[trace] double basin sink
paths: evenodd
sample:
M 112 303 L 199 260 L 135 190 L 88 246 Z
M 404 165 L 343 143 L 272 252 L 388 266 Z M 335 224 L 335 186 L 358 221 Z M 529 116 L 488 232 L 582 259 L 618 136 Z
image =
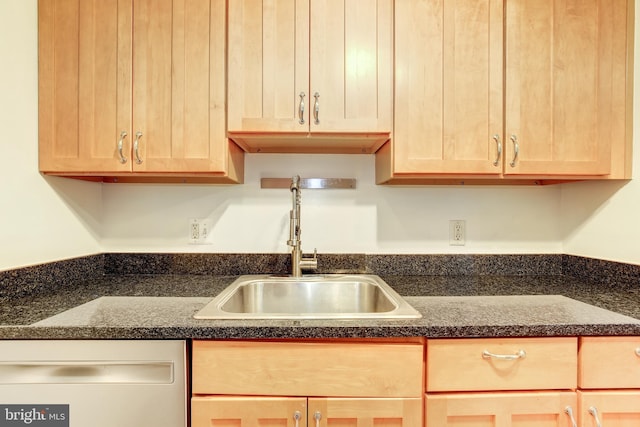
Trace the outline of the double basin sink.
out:
M 296 277 L 264 275 L 253 275 L 241 276 L 195 315 L 195 319 L 405 319 L 420 318 L 421 314 L 408 304 L 404 299 L 379 277 L 374 275 L 349 275 L 331 274 Z

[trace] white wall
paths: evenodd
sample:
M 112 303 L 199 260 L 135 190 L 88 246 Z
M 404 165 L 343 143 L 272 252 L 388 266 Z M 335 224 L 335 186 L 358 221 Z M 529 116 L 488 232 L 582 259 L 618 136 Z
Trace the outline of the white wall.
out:
M 241 252 L 286 252 L 291 204 L 291 195 L 287 189 L 260 189 L 260 177 L 288 178 L 296 174 L 309 178 L 357 178 L 357 188 L 353 190 L 303 190 L 302 197 L 303 250 L 330 253 L 559 253 L 562 249 L 560 224 L 560 187 L 384 187 L 374 185 L 374 157 L 369 155 L 287 155 L 255 154 L 246 156 L 246 183 L 241 186 L 177 186 L 104 184 L 103 193 L 104 212 L 102 245 L 106 251 Z M 188 221 L 191 217 L 211 219 L 214 225 L 209 245 L 188 245 Z M 467 244 L 463 247 L 448 246 L 449 219 L 465 219 L 467 227 Z
M 36 0 L 0 0 L 0 270 L 99 252 L 101 185 L 53 178 L 44 178 L 38 173 L 37 156 L 37 13 Z
M 634 134 L 633 175 L 635 179 L 625 183 L 602 182 L 598 183 L 582 183 L 562 186 L 562 213 L 563 245 L 564 253 L 636 264 L 640 264 L 640 178 L 640 132 L 636 126 L 640 121 L 640 26 L 636 25 L 635 48 L 634 129 Z M 640 7 L 636 7 L 636 22 L 640 22 Z
M 563 248 L 564 253 L 636 264 L 640 264 L 640 183 L 637 179 L 624 185 L 620 183 L 581 183 L 570 186 L 565 186 L 562 193 L 562 211 L 564 239 Z M 636 169 L 640 167 L 640 163 L 636 160 L 635 165 Z

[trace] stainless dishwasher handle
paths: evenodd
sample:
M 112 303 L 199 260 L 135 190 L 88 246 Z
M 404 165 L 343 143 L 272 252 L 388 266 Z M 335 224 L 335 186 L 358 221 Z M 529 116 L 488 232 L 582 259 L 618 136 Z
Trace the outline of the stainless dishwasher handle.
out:
M 174 362 L 170 361 L 9 361 L 0 363 L 0 384 L 136 384 L 170 384 L 174 382 Z

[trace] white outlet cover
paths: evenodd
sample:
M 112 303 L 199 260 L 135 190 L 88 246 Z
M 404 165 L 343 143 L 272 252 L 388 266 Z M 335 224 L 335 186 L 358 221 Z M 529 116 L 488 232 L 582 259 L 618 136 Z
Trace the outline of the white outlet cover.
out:
M 464 246 L 466 239 L 466 220 L 449 220 L 449 242 L 450 246 Z
M 206 218 L 189 218 L 188 236 L 187 234 L 189 244 L 211 244 L 209 238 L 213 225 L 211 220 Z

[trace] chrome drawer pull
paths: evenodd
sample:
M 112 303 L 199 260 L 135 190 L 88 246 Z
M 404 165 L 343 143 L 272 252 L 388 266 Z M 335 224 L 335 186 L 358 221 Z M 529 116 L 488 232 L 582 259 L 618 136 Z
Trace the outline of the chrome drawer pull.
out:
M 302 92 L 299 95 L 300 99 L 299 106 L 298 114 L 299 118 L 299 124 L 304 124 L 305 122 L 304 117 L 305 105 L 304 100 L 305 94 L 306 93 Z
M 314 95 L 315 100 L 314 107 L 314 122 L 316 125 L 320 124 L 319 117 L 319 98 L 320 96 L 318 92 L 317 91 Z
M 635 352 L 636 356 L 640 357 L 640 347 L 636 348 Z
M 134 143 L 134 152 L 136 160 L 136 163 L 139 164 L 143 163 L 143 161 L 140 156 L 139 153 L 139 142 L 141 137 L 143 136 L 142 132 L 138 131 L 137 133 L 136 131 L 136 137 Z
M 496 133 L 493 137 L 497 145 L 497 149 L 496 158 L 494 162 L 493 163 L 494 166 L 498 166 L 502 155 L 502 144 L 500 140 L 500 136 Z
M 519 146 L 518 139 L 516 135 L 511 135 L 510 140 L 511 138 L 512 144 L 513 142 L 514 154 L 512 160 L 509 165 L 515 168 L 519 153 Z
M 295 421 L 295 427 L 299 427 L 299 422 L 301 418 L 301 412 L 299 411 L 295 411 L 293 417 L 293 418 Z
M 508 355 L 496 354 L 492 353 L 485 349 L 482 353 L 482 358 L 485 359 L 511 360 L 525 359 L 526 353 L 523 349 L 516 351 L 516 353 L 512 355 Z
M 127 132 L 126 131 L 122 131 L 120 135 L 120 138 L 117 144 L 118 153 L 119 155 L 120 160 L 119 158 L 120 163 L 125 164 L 128 160 L 126 156 L 124 156 L 123 151 L 123 146 L 124 140 L 127 136 Z
M 314 418 L 316 422 L 316 427 L 320 427 L 320 421 L 322 417 L 321 413 L 320 411 L 316 411 L 314 414 Z
M 571 406 L 567 406 L 564 411 L 570 418 L 572 427 L 577 427 L 577 424 L 575 420 Z
M 593 406 L 591 406 L 590 408 L 589 406 L 588 412 L 594 417 L 596 424 L 597 427 L 602 427 L 602 425 L 599 419 L 598 413 L 597 409 Z

